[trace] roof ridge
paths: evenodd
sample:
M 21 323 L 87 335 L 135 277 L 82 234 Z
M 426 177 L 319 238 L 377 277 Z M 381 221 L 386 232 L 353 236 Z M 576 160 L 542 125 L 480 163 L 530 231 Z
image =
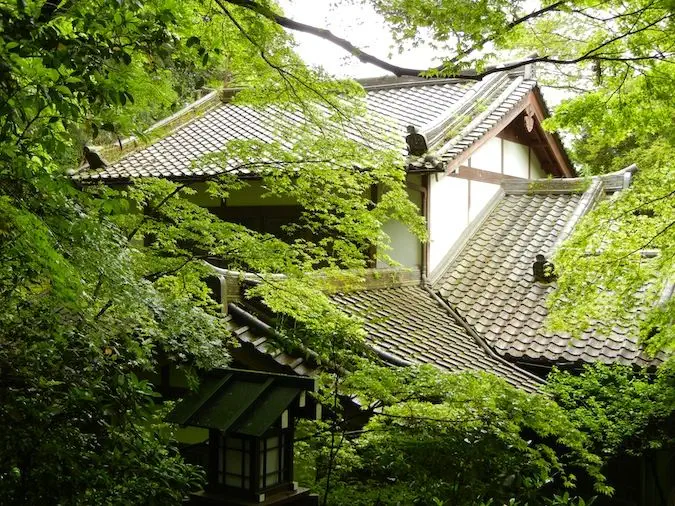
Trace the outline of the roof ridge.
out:
M 502 181 L 501 186 L 507 195 L 522 195 L 527 194 L 531 195 L 542 194 L 562 194 L 585 193 L 593 183 L 594 178 L 584 177 L 577 178 L 553 178 L 531 179 L 511 179 Z
M 483 80 L 466 90 L 461 99 L 455 103 L 450 105 L 446 111 L 423 129 L 423 133 L 426 135 L 428 143 L 431 146 L 445 137 L 447 131 L 452 125 L 461 123 L 464 114 L 470 109 L 478 106 L 478 101 L 489 98 L 503 81 L 510 79 L 509 74 L 495 74 Z M 463 132 L 459 132 L 455 137 L 459 136 Z
M 188 125 L 205 114 L 215 109 L 230 97 L 223 94 L 223 90 L 214 90 L 199 99 L 187 105 L 176 112 L 154 123 L 142 132 L 144 136 L 165 127 L 169 128 L 156 139 L 146 143 L 135 134 L 115 142 L 93 147 L 100 154 L 106 158 L 112 165 L 140 149 L 144 149 L 168 137 L 180 129 Z M 76 178 L 80 172 L 88 170 L 88 166 L 78 167 L 72 175 Z
M 477 77 L 479 73 L 476 69 L 468 69 L 453 77 L 394 76 L 392 75 L 385 75 L 354 79 L 365 88 L 363 89 L 376 91 L 382 89 L 391 89 L 420 86 L 449 84 L 474 80 L 478 82 L 482 82 L 494 75 L 513 77 L 514 76 L 522 76 L 528 79 L 535 79 L 534 64 L 529 62 L 521 67 L 513 68 L 506 70 L 499 70 L 522 61 L 523 60 L 517 60 L 515 61 L 496 63 L 485 67 L 485 70 L 493 72 L 481 78 Z
M 361 279 L 346 287 L 334 286 L 332 291 L 326 287 L 325 293 L 348 293 L 373 290 L 399 288 L 404 287 L 417 286 L 422 283 L 420 270 L 416 268 L 402 267 L 389 267 L 387 268 L 380 268 L 354 269 L 348 272 L 360 275 Z M 236 271 L 218 267 L 204 260 L 205 265 L 212 269 L 214 275 L 238 284 L 243 281 L 259 283 L 266 279 L 280 281 L 288 279 L 288 275 L 281 273 L 259 273 L 243 271 Z M 312 276 L 325 277 L 324 273 L 311 273 Z
M 517 76 L 513 81 L 505 90 L 497 95 L 489 106 L 475 117 L 455 135 L 441 146 L 437 151 L 442 154 L 451 149 L 462 141 L 468 134 L 476 129 L 479 125 L 502 105 L 518 88 L 525 80 L 524 76 Z M 503 79 L 495 82 L 495 88 L 505 80 Z M 513 107 L 509 107 L 510 110 L 521 102 L 517 100 Z M 491 98 L 491 94 L 484 98 Z M 507 78 L 511 78 L 507 73 Z M 477 107 L 477 103 L 472 106 Z M 489 91 L 494 91 L 494 88 Z
M 602 183 L 604 190 L 610 192 L 619 191 L 626 188 L 630 185 L 632 176 L 638 169 L 636 165 L 632 165 L 611 173 L 602 175 L 570 178 L 546 178 L 530 180 L 510 179 L 502 181 L 501 185 L 507 195 L 538 194 L 554 194 L 585 193 L 590 190 L 596 182 Z
M 604 192 L 604 188 L 603 181 L 598 178 L 594 178 L 590 186 L 582 196 L 567 222 L 545 255 L 547 258 L 551 258 L 552 256 L 562 244 L 566 240 L 570 237 L 581 219 L 584 216 L 591 210 L 600 199 Z
M 410 77 L 400 78 L 396 77 L 390 80 L 388 75 L 382 77 L 355 79 L 366 91 L 376 91 L 394 89 L 408 88 L 440 85 L 462 83 L 468 83 L 467 79 L 463 78 L 436 78 Z

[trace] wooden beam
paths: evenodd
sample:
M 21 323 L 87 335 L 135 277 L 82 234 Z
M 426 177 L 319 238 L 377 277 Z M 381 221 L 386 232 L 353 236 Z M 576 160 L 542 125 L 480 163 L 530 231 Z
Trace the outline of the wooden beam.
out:
M 449 176 L 461 179 L 465 179 L 471 181 L 482 182 L 494 184 L 500 184 L 506 180 L 524 180 L 526 179 L 495 172 L 478 169 L 462 165 L 456 172 L 449 174 Z

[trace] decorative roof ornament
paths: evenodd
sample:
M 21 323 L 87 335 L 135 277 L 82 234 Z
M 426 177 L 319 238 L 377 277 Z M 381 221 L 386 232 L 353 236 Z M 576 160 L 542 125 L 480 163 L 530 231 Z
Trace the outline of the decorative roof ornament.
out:
M 427 153 L 421 156 L 416 156 L 410 155 L 407 159 L 407 170 L 410 172 L 444 172 L 446 168 L 447 164 L 441 157 L 433 153 Z
M 535 282 L 550 283 L 556 280 L 557 276 L 555 270 L 554 264 L 546 260 L 543 254 L 538 254 L 533 265 L 533 274 Z
M 528 132 L 532 132 L 534 128 L 534 122 L 535 124 L 534 117 L 535 113 L 534 108 L 530 105 L 528 105 L 523 113 L 525 113 L 524 120 L 525 127 Z
M 83 148 L 84 157 L 89 166 L 89 169 L 93 170 L 97 170 L 103 168 L 107 168 L 108 164 L 97 152 L 92 150 L 86 145 Z
M 408 134 L 405 138 L 407 144 L 408 150 L 408 155 L 419 157 L 427 153 L 428 147 L 426 139 L 424 135 L 420 134 L 414 126 L 411 125 L 407 127 Z

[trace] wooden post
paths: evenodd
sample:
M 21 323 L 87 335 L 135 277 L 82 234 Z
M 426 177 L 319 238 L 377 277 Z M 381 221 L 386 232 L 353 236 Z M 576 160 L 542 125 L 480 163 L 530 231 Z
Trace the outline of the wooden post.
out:
M 221 435 L 219 431 L 214 429 L 209 429 L 209 463 L 207 473 L 208 480 L 207 485 L 207 490 L 213 491 L 218 489 L 218 485 L 219 463 L 221 456 L 219 455 L 220 451 L 220 443 Z

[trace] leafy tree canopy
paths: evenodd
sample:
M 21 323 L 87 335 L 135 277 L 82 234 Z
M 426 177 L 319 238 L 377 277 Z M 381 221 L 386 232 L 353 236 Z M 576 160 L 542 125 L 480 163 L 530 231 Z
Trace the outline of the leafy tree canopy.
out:
M 340 394 L 353 396 L 371 417 L 363 429 L 351 432 L 348 424 L 334 426 L 330 421 L 309 439 L 302 458 L 315 458 L 319 487 L 331 487 L 332 504 L 373 504 L 380 500 L 384 504 L 395 504 L 397 495 L 404 504 L 447 504 L 470 505 L 492 500 L 503 505 L 511 499 L 524 503 L 541 501 L 543 496 L 574 487 L 578 476 L 591 477 L 597 492 L 612 493 L 600 472 L 601 461 L 589 451 L 589 441 L 567 416 L 563 409 L 543 395 L 528 395 L 492 375 L 475 373 L 447 374 L 429 365 L 398 368 L 365 365 L 341 382 Z M 329 477 L 326 467 L 330 464 L 332 473 Z
M 550 301 L 552 324 L 559 329 L 583 331 L 591 321 L 604 322 L 606 328 L 619 322 L 640 333 L 650 350 L 671 349 L 675 341 L 675 300 L 671 295 L 675 274 L 675 168 L 672 161 L 675 138 L 663 126 L 674 113 L 671 99 L 673 64 L 663 62 L 644 74 L 608 79 L 606 85 L 596 91 L 565 102 L 557 110 L 549 125 L 566 130 L 575 136 L 572 153 L 583 169 L 590 174 L 614 171 L 633 163 L 638 167 L 630 188 L 602 203 L 584 219 L 558 253 L 556 260 L 561 272 L 557 290 Z M 639 322 L 635 318 L 636 311 L 647 312 Z
M 300 130 L 285 163 L 264 173 L 272 187 L 296 197 L 307 211 L 302 225 L 311 237 L 287 242 L 220 220 L 186 198 L 194 191 L 184 185 L 161 180 L 139 181 L 121 191 L 103 187 L 76 188 L 65 172 L 79 162 L 82 140 L 106 141 L 167 113 L 192 96 L 202 82 L 216 79 L 238 84 L 258 83 L 257 92 L 245 92 L 239 98 L 255 106 L 272 100 L 289 111 L 304 107 L 316 129 L 337 114 L 346 122 L 351 110 L 344 93 L 359 94 L 353 84 L 333 82 L 301 65 L 281 28 L 244 10 L 233 10 L 231 19 L 214 12 L 214 4 L 195 2 L 121 2 L 104 0 L 81 2 L 19 2 L 0 6 L 0 284 L 0 323 L 1 437 L 0 495 L 12 504 L 62 503 L 85 504 L 177 503 L 202 475 L 177 457 L 150 384 L 136 377 L 167 360 L 186 367 L 213 368 L 228 363 L 228 335 L 203 280 L 210 274 L 202 260 L 216 258 L 226 266 L 261 272 L 284 272 L 306 282 L 303 289 L 319 297 L 318 284 L 305 274 L 314 267 L 364 266 L 370 244 L 386 242 L 379 225 L 390 216 L 400 216 L 421 231 L 421 222 L 405 193 L 398 149 L 367 152 L 359 143 L 343 141 L 338 126 L 318 139 Z M 211 181 L 209 191 L 222 197 L 242 184 L 226 174 Z M 381 181 L 388 191 L 380 205 L 372 206 L 363 189 Z M 239 160 L 246 159 L 256 146 L 235 146 Z M 336 160 L 350 171 L 340 176 L 329 163 Z M 333 308 L 335 326 L 351 325 Z M 316 314 L 316 303 L 300 306 L 308 317 Z M 308 200 L 312 186 L 323 199 Z M 296 177 L 301 164 L 311 176 Z M 144 237 L 149 247 L 137 247 Z
M 357 342 L 361 334 L 354 322 L 329 307 L 320 292 L 323 278 L 307 275 L 307 270 L 365 266 L 371 246 L 386 246 L 380 223 L 391 217 L 402 220 L 423 237 L 423 226 L 405 191 L 399 145 L 373 151 L 367 143 L 346 140 L 345 130 L 359 110 L 358 85 L 336 82 L 304 66 L 292 51 L 289 37 L 280 27 L 290 25 L 273 3 L 242 0 L 203 2 L 97 0 L 52 2 L 20 1 L 0 4 L 0 381 L 0 495 L 15 504 L 58 503 L 89 504 L 177 503 L 201 476 L 175 456 L 150 384 L 135 376 L 167 358 L 186 367 L 216 367 L 228 362 L 226 333 L 206 290 L 204 260 L 218 258 L 227 267 L 290 275 L 284 283 L 267 283 L 258 290 L 273 308 L 288 310 L 296 320 L 307 322 L 318 342 L 305 343 L 334 359 L 336 344 Z M 288 134 L 293 146 L 233 143 L 222 157 L 204 163 L 251 162 L 262 154 L 279 162 L 260 169 L 269 190 L 291 196 L 303 206 L 303 215 L 287 242 L 219 220 L 188 200 L 192 189 L 170 181 L 138 181 L 120 192 L 103 187 L 75 188 L 65 173 L 79 161 L 83 141 L 105 142 L 145 126 L 195 97 L 203 84 L 256 84 L 236 99 L 258 107 L 273 101 L 283 110 L 306 114 L 308 125 Z M 377 481 L 389 473 L 385 457 L 415 441 L 432 450 L 441 433 L 447 445 L 461 457 L 476 456 L 475 448 L 483 448 L 513 472 L 492 483 L 500 495 L 515 490 L 525 495 L 551 478 L 566 486 L 574 482 L 569 466 L 585 468 L 605 491 L 595 458 L 588 452 L 582 434 L 568 429 L 562 412 L 545 399 L 528 397 L 491 380 L 463 376 L 443 379 L 423 371 L 398 380 L 382 369 L 381 379 L 394 382 L 437 382 L 467 399 L 461 411 L 445 393 L 433 404 L 427 398 L 387 401 L 371 426 L 358 451 L 382 464 L 372 472 Z M 626 65 L 668 58 L 671 4 L 607 3 L 603 9 L 580 2 L 548 4 L 530 17 L 517 2 L 371 2 L 404 41 L 415 41 L 429 31 L 454 53 L 429 75 L 455 74 L 476 63 L 480 73 L 490 55 L 474 53 L 521 43 L 528 27 L 554 38 L 556 25 L 545 16 L 572 16 L 577 22 L 611 14 L 616 21 L 595 23 L 595 49 L 579 46 L 584 60 L 600 61 L 604 80 Z M 224 196 L 243 183 L 226 174 L 209 182 L 212 195 Z M 658 223 L 669 210 L 656 208 L 653 245 L 665 251 L 672 226 L 659 235 Z M 559 43 L 540 61 L 571 60 L 570 45 Z M 375 206 L 363 189 L 379 183 L 386 193 Z M 397 479 L 405 474 L 407 463 L 392 459 L 391 471 Z M 641 133 L 625 142 L 641 142 L 646 157 L 649 135 Z M 462 419 L 458 428 L 422 417 Z M 673 311 L 670 307 L 653 324 L 662 330 Z M 352 381 L 365 397 L 378 386 L 358 387 L 358 374 Z M 607 152 L 597 134 L 591 152 Z M 545 441 L 533 443 L 520 430 L 532 432 Z M 414 420 L 403 418 L 410 409 L 422 415 Z M 466 489 L 449 487 L 447 493 L 466 494 Z M 475 440 L 460 439 L 467 429 Z M 386 436 L 393 427 L 401 437 Z
M 593 451 L 605 459 L 615 458 L 622 455 L 641 455 L 651 450 L 671 447 L 673 443 L 673 414 L 675 410 L 675 388 L 672 361 L 660 369 L 655 378 L 644 372 L 637 372 L 628 367 L 599 364 L 588 365 L 580 375 L 555 369 L 548 379 L 548 383 L 545 389 L 566 412 L 573 424 L 589 436 L 593 443 Z

